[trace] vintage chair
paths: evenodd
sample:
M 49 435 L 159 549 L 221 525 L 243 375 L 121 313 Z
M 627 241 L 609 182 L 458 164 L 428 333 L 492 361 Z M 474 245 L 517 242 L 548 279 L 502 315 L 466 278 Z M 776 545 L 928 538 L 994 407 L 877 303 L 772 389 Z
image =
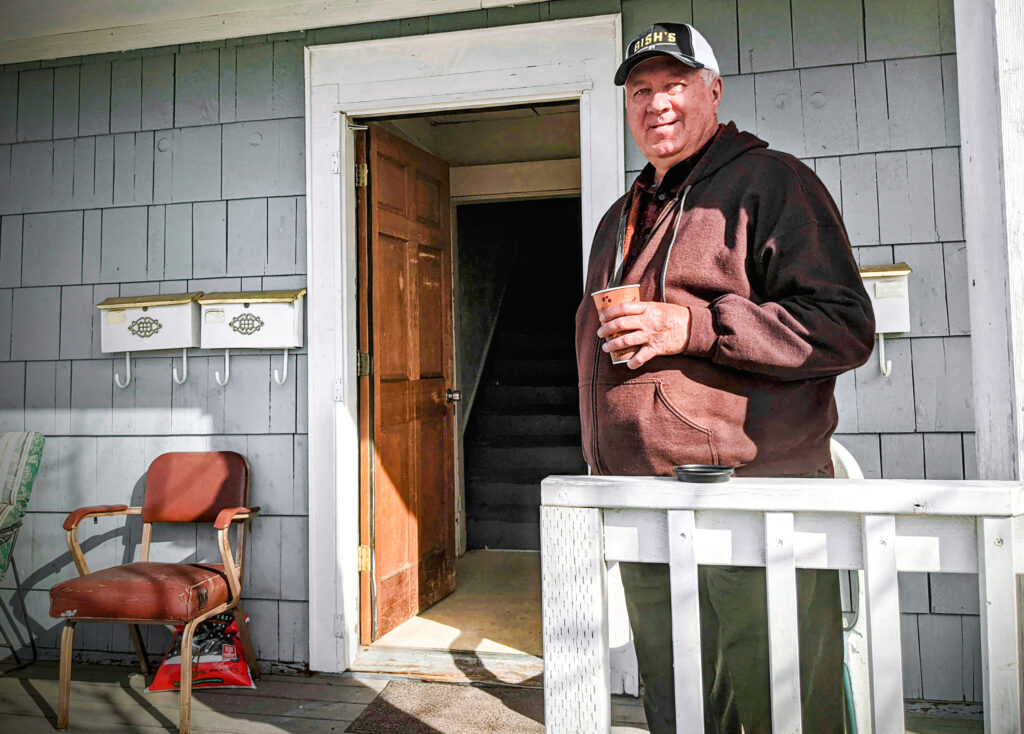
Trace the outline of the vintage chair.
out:
M 74 626 L 80 621 L 127 623 L 144 673 L 151 672 L 138 624 L 184 624 L 181 645 L 183 661 L 188 659 L 196 626 L 205 619 L 227 611 L 233 611 L 246 659 L 254 678 L 260 675 L 240 600 L 244 575 L 246 530 L 259 508 L 248 508 L 249 468 L 245 458 L 234 452 L 165 453 L 154 460 L 148 470 L 143 507 L 112 505 L 75 509 L 64 522 L 69 548 L 80 576 L 50 588 L 50 616 L 66 620 L 62 635 L 57 729 L 67 728 L 69 721 L 70 672 Z M 90 573 L 78 540 L 78 526 L 85 518 L 141 514 L 143 523 L 140 561 Z M 154 522 L 194 523 L 214 523 L 222 563 L 160 563 L 148 562 Z M 181 734 L 190 732 L 192 665 L 182 663 L 181 670 L 179 727 Z M 238 522 L 234 556 L 229 537 L 230 525 Z
M 39 469 L 45 438 L 40 432 L 0 432 L 0 580 L 4 579 L 9 566 L 14 573 L 15 590 L 21 609 L 32 651 L 32 661 L 37 660 L 37 648 L 32 632 L 17 567 L 13 553 L 15 545 L 29 501 L 33 485 Z M 0 630 L 5 642 L 5 646 L 10 648 L 16 663 L 21 665 L 16 646 L 8 635 L 0 618 Z M 5 609 L 3 616 L 14 619 Z

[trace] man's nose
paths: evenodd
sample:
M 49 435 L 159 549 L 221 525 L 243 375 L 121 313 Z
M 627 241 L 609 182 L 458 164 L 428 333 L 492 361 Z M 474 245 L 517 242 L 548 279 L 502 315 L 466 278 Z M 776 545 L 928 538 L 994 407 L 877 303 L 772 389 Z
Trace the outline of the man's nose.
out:
M 650 110 L 655 113 L 659 114 L 670 108 L 669 95 L 666 93 L 654 93 L 650 99 Z

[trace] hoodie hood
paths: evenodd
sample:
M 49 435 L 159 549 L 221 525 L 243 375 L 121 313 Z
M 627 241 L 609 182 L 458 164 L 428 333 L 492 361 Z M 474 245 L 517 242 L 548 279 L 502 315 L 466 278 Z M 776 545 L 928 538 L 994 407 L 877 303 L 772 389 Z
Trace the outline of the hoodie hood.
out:
M 696 165 L 684 181 L 683 188 L 691 186 L 713 174 L 733 160 L 751 149 L 768 147 L 768 143 L 750 133 L 738 129 L 733 121 L 726 124 L 720 123 L 709 147 L 700 157 Z M 649 162 L 641 173 L 641 177 L 653 176 L 654 167 Z

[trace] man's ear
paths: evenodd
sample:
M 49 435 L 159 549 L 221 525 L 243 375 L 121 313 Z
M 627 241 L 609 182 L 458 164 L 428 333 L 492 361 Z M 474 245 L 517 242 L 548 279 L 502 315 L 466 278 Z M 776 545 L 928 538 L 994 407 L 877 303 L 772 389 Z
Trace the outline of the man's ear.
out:
M 723 92 L 723 81 L 721 76 L 717 76 L 713 81 L 711 88 L 711 92 L 715 109 L 717 111 L 720 104 Z

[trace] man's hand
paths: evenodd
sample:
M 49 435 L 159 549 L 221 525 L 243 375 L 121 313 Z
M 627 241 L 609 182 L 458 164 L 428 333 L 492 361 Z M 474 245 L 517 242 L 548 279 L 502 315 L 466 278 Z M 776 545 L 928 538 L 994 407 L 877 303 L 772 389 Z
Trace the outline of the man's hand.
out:
M 690 334 L 690 311 L 688 307 L 659 302 L 626 302 L 610 306 L 602 315 L 602 325 L 596 334 L 602 338 L 620 332 L 618 337 L 604 343 L 602 349 L 606 352 L 632 347 L 641 346 L 636 354 L 626 363 L 630 369 L 637 369 L 655 356 L 681 353 L 687 344 Z

